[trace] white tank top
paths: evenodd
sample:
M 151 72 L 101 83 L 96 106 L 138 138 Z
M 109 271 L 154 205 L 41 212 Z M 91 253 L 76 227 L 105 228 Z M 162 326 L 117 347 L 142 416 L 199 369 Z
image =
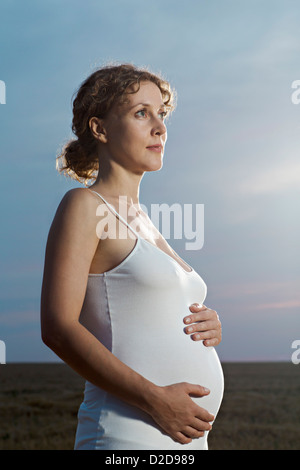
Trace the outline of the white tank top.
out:
M 100 274 L 89 274 L 86 293 L 79 321 L 119 359 L 147 379 L 160 386 L 181 382 L 189 382 L 207 387 L 211 391 L 208 396 L 192 399 L 198 404 L 216 416 L 222 400 L 223 392 L 223 373 L 219 359 L 214 348 L 204 346 L 202 341 L 194 341 L 184 331 L 183 318 L 190 313 L 189 306 L 196 302 L 202 304 L 206 296 L 207 288 L 202 278 L 192 269 L 188 272 L 172 257 L 139 235 L 100 194 L 96 193 L 128 228 L 135 234 L 137 241 L 132 251 L 119 265 L 110 270 Z M 176 443 L 159 428 L 150 416 L 86 381 L 84 400 L 79 409 L 75 449 L 103 449 L 107 450 L 126 449 L 207 449 L 207 434 L 187 445 Z

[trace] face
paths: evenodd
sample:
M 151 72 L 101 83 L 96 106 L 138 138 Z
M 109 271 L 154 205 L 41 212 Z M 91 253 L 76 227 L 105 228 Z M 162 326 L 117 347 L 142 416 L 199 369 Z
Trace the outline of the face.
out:
M 135 93 L 126 94 L 127 102 L 120 105 L 115 105 L 110 111 L 108 116 L 103 122 L 104 134 L 101 148 L 109 158 L 115 161 L 136 173 L 141 174 L 146 171 L 153 171 L 158 170 L 162 167 L 162 163 L 165 143 L 167 138 L 167 132 L 164 120 L 167 113 L 160 90 L 153 82 L 147 81 L 143 81 L 140 85 L 140 89 Z

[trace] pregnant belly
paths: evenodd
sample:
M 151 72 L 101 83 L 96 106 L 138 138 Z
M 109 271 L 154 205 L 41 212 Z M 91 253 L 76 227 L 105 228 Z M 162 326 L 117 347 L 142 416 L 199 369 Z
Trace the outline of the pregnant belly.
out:
M 191 397 L 199 406 L 207 410 L 216 417 L 221 404 L 223 393 L 223 373 L 219 359 L 214 348 L 207 348 L 200 342 L 194 342 L 188 336 L 183 349 L 172 347 L 172 351 L 168 350 L 166 341 L 159 347 L 153 343 L 149 348 L 149 340 L 137 355 L 128 357 L 121 356 L 122 360 L 151 381 L 162 386 L 182 382 L 202 385 L 210 389 L 210 394 L 199 398 Z M 207 449 L 207 431 L 203 438 L 193 439 L 192 443 L 182 446 L 182 444 L 176 443 L 167 435 L 159 427 L 150 416 L 138 409 L 125 403 L 110 395 L 105 398 L 104 413 L 101 423 L 104 429 L 113 429 L 113 434 L 121 441 L 125 435 L 127 440 L 124 445 L 128 447 L 129 441 L 133 441 L 133 448 L 172 449 Z M 135 347 L 136 353 L 139 348 Z
M 210 347 L 208 348 L 204 346 L 201 341 L 201 345 L 196 343 L 199 348 L 199 355 L 196 354 L 192 365 L 186 369 L 184 376 L 186 382 L 195 383 L 203 386 L 209 389 L 210 393 L 207 395 L 202 397 L 192 398 L 198 405 L 206 409 L 216 417 L 222 401 L 224 389 L 224 378 L 221 364 L 215 349 Z
M 172 333 L 162 335 L 157 332 L 155 336 L 145 337 L 145 334 L 134 338 L 133 347 L 129 348 L 125 343 L 116 345 L 114 353 L 124 362 L 139 373 L 157 385 L 163 386 L 181 382 L 187 382 L 203 386 L 210 390 L 210 394 L 203 397 L 191 397 L 200 406 L 206 409 L 216 416 L 222 400 L 224 387 L 224 379 L 221 364 L 215 349 L 211 347 L 204 346 L 202 341 L 193 341 L 192 338 L 181 331 L 176 330 Z
M 169 364 L 169 366 L 165 365 L 163 376 L 159 379 L 165 384 L 183 382 L 187 382 L 193 384 L 200 385 L 209 389 L 210 393 L 202 397 L 191 397 L 199 406 L 206 409 L 215 416 L 218 412 L 223 397 L 224 385 L 224 377 L 220 361 L 215 349 L 211 347 L 204 346 L 202 342 L 197 342 L 193 341 L 187 336 L 184 347 L 180 350 L 173 352 L 172 359 Z
M 112 352 L 121 360 L 152 382 L 158 385 L 163 386 L 181 382 L 187 382 L 204 386 L 210 390 L 210 394 L 199 398 L 191 397 L 199 406 L 207 410 L 216 417 L 221 404 L 223 393 L 223 373 L 218 356 L 214 348 L 204 346 L 202 342 L 196 342 L 182 332 L 177 337 L 175 331 L 171 334 L 161 335 L 157 332 L 147 337 L 143 334 L 131 338 L 131 344 L 123 340 L 127 335 L 120 335 L 114 345 Z M 97 429 L 98 439 L 97 448 L 114 449 L 207 449 L 207 432 L 203 438 L 193 439 L 192 443 L 182 446 L 182 444 L 176 443 L 155 423 L 151 416 L 92 385 L 87 383 L 85 394 L 85 401 L 81 410 L 78 436 L 83 435 L 85 440 L 90 431 L 85 429 L 91 424 Z

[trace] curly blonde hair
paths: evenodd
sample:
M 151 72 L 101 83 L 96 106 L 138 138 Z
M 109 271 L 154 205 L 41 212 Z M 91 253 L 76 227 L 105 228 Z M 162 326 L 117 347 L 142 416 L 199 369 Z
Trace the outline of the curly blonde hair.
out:
M 133 65 L 128 63 L 119 65 L 107 65 L 98 69 L 89 76 L 80 86 L 73 101 L 73 109 L 72 130 L 77 138 L 68 142 L 64 147 L 56 159 L 56 168 L 61 173 L 88 186 L 88 182 L 96 179 L 99 169 L 99 159 L 97 151 L 97 140 L 93 137 L 89 125 L 89 121 L 92 117 L 105 118 L 112 106 L 116 103 L 122 103 L 126 101 L 126 94 L 138 92 L 141 81 L 150 81 L 156 84 L 160 90 L 168 115 L 175 109 L 176 93 L 171 87 L 168 81 L 144 68 L 140 69 Z M 135 83 L 139 86 L 132 91 L 129 91 Z

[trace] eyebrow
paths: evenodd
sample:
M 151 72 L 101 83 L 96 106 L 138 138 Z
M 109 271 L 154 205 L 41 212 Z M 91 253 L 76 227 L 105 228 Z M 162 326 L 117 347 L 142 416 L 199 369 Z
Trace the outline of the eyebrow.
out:
M 137 104 L 132 106 L 130 109 L 134 109 L 133 108 L 141 105 L 147 107 L 151 107 L 152 105 L 148 103 L 139 103 Z M 166 106 L 163 102 L 159 107 L 158 109 L 162 108 L 166 108 Z

